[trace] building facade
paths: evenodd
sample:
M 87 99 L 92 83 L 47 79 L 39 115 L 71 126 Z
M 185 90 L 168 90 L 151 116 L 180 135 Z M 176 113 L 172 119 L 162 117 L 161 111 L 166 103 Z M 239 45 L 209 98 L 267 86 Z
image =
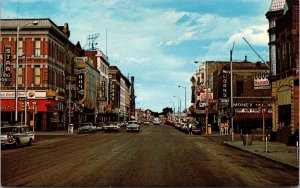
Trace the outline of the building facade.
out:
M 208 125 L 209 123 L 214 131 L 218 130 L 218 123 L 222 121 L 228 120 L 233 117 L 234 128 L 235 132 L 241 132 L 242 130 L 262 128 L 264 120 L 267 128 L 271 127 L 271 116 L 272 112 L 271 107 L 271 93 L 270 84 L 267 78 L 269 71 L 267 65 L 260 63 L 253 63 L 246 61 L 240 62 L 233 62 L 232 65 L 233 82 L 232 80 L 233 100 L 233 105 L 231 108 L 231 87 L 230 62 L 206 61 L 204 69 L 208 70 L 202 71 L 200 66 L 198 75 L 201 75 L 201 71 L 206 72 L 204 78 L 204 82 L 201 82 L 201 76 L 197 77 L 193 76 L 191 80 L 193 85 L 192 88 L 197 88 L 196 92 L 191 92 L 197 95 L 193 97 L 196 99 L 193 104 L 193 111 L 192 115 L 204 126 L 206 122 L 206 118 L 208 118 Z M 206 91 L 206 87 L 209 89 Z
M 70 58 L 75 55 L 80 55 L 81 51 L 77 46 L 71 44 L 68 38 L 70 33 L 67 23 L 63 26 L 58 26 L 49 19 L 1 19 L 1 25 L 2 32 L 1 35 L 1 52 L 3 55 L 3 62 L 7 62 L 4 67 L 1 82 L 1 105 L 2 121 L 11 121 L 15 120 L 15 110 L 17 107 L 18 115 L 17 120 L 22 122 L 26 121 L 35 126 L 36 130 L 55 130 L 63 128 L 66 124 L 66 105 L 65 101 L 66 89 L 65 79 L 67 70 L 71 71 L 71 62 Z M 18 106 L 15 106 L 15 97 L 16 79 L 18 85 L 17 102 Z M 19 55 L 18 61 L 19 67 L 16 67 L 16 50 Z M 18 46 L 18 50 L 17 47 L 17 27 L 19 33 Z M 25 116 L 24 107 L 25 103 L 27 111 Z M 37 25 L 31 24 L 37 20 Z M 14 73 L 17 68 L 17 75 Z
M 106 115 L 108 103 L 108 92 L 109 80 L 108 73 L 110 62 L 109 64 L 108 57 L 100 50 L 94 50 L 92 51 L 85 51 L 85 55 L 86 55 L 93 60 L 94 65 L 100 73 L 100 79 L 98 85 L 98 90 L 97 107 L 98 113 L 97 117 L 97 121 L 102 122 L 108 121 L 107 120 L 107 115 Z
M 275 46 L 275 51 L 270 54 L 271 58 L 275 52 L 275 63 L 276 71 L 271 75 L 272 83 L 273 112 L 273 118 L 272 129 L 277 132 L 277 139 L 286 143 L 290 135 L 299 130 L 299 1 L 291 0 L 286 0 L 280 8 L 281 14 L 275 18 L 273 22 L 274 24 L 273 35 L 275 35 L 274 41 L 270 45 Z M 270 21 L 274 12 L 271 8 L 273 7 L 275 2 L 272 1 L 271 7 L 266 15 L 270 23 Z

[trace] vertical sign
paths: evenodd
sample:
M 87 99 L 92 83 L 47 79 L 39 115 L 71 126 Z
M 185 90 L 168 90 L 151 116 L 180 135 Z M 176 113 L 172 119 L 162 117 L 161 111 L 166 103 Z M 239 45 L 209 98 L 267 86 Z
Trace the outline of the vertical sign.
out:
M 106 92 L 105 94 L 106 89 L 106 85 L 105 81 L 102 81 L 101 84 L 101 98 L 104 99 L 106 98 Z
M 10 85 L 11 80 L 12 76 L 11 69 L 11 47 L 9 46 L 5 46 L 5 50 L 3 68 L 3 72 L 1 80 L 2 81 L 6 84 L 4 85 Z
M 84 86 L 85 83 L 83 82 L 85 82 L 84 73 L 79 72 L 79 74 L 77 74 L 77 91 L 79 95 L 78 96 L 79 100 L 82 100 L 84 96 L 85 93 Z
M 228 83 L 229 80 L 228 75 L 228 71 L 223 70 L 222 73 L 222 98 L 226 98 L 230 95 L 227 94 L 229 93 L 228 90 L 229 89 L 228 85 L 229 81 Z

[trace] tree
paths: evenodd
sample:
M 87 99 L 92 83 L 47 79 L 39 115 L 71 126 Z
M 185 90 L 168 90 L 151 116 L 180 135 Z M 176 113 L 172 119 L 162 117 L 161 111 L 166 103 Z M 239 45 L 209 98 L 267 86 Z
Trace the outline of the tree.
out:
M 168 117 L 169 113 L 173 114 L 171 113 L 173 113 L 173 109 L 168 107 L 166 107 L 162 110 L 162 114 L 166 117 Z

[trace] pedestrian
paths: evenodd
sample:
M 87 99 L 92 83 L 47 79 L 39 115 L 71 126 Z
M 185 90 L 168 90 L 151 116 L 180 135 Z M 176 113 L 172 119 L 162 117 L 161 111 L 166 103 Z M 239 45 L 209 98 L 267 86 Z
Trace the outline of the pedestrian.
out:
M 189 127 L 189 135 L 192 135 L 192 124 L 190 122 L 188 129 Z
M 227 120 L 224 124 L 224 127 L 225 135 L 228 135 L 229 133 L 229 124 Z
M 220 135 L 224 135 L 224 123 L 222 122 L 219 123 Z

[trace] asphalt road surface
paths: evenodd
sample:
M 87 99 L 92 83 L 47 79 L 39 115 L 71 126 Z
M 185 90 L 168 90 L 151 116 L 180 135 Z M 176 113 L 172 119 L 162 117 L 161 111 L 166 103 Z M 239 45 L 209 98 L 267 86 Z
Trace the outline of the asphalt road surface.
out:
M 57 136 L 53 138 L 43 137 L 38 137 L 33 146 L 8 149 L 2 149 L 1 156 L 1 185 L 13 187 L 20 186 L 36 186 L 40 187 L 69 186 L 77 187 L 81 186 L 98 187 L 108 186 L 119 187 L 163 187 L 167 186 L 176 187 L 208 187 L 215 186 L 222 187 L 261 186 L 265 187 L 284 186 L 298 186 L 298 170 L 283 165 L 251 154 L 224 146 L 217 141 L 211 140 L 204 136 L 188 135 L 181 132 L 170 126 L 162 125 L 158 126 L 144 125 L 139 133 L 127 133 L 124 129 L 119 133 L 108 133 L 100 132 L 93 134 L 76 134 L 65 136 Z

